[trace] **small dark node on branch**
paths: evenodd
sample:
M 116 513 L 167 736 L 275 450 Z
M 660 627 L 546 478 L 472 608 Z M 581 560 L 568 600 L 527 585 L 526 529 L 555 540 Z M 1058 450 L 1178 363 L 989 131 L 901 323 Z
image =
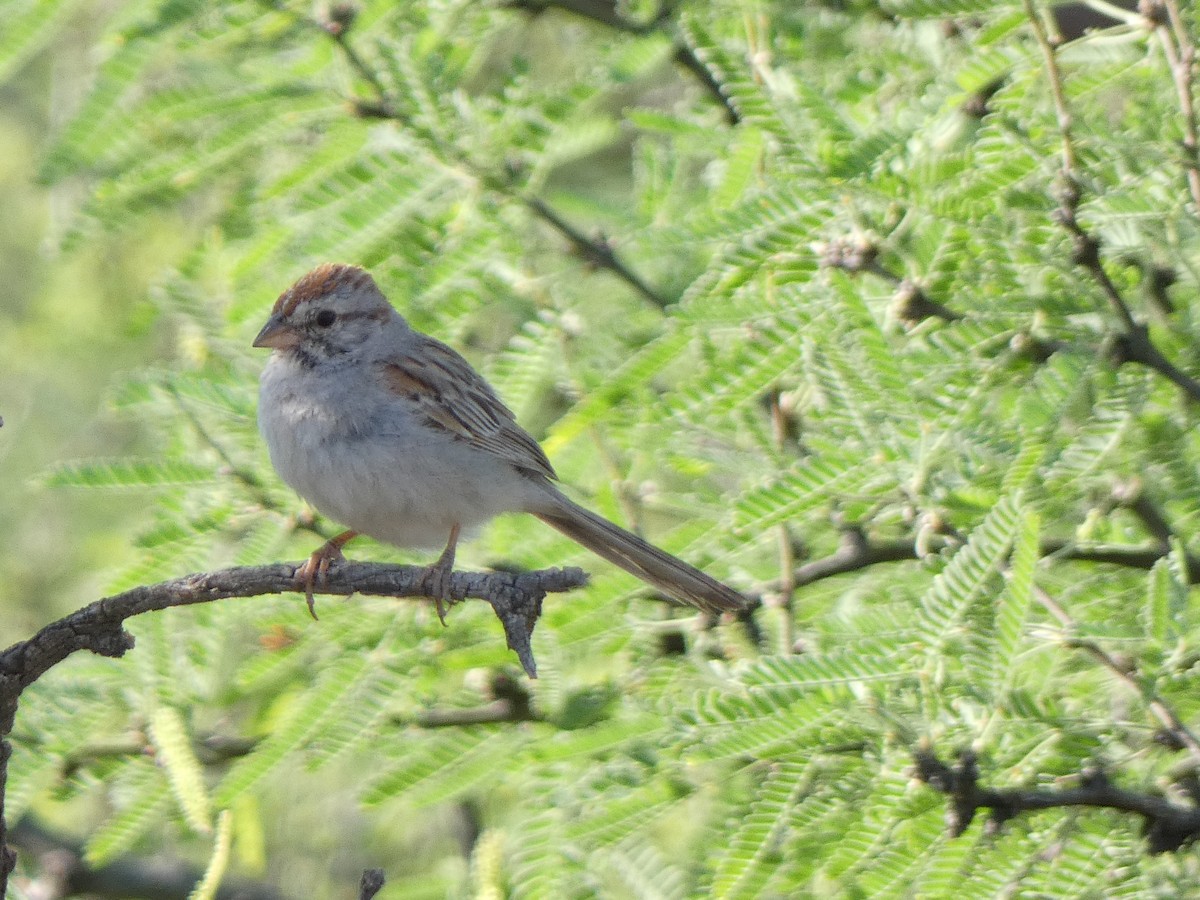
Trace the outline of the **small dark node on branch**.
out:
M 1015 356 L 1030 360 L 1036 364 L 1043 364 L 1055 354 L 1066 347 L 1062 342 L 1050 339 L 1042 339 L 1026 331 L 1022 331 L 1014 334 L 1009 343 L 1009 347 Z
M 763 648 L 768 645 L 768 637 L 762 627 L 759 617 L 755 614 L 763 605 L 761 593 L 747 596 L 747 603 L 745 607 L 735 613 L 736 621 L 742 626 L 750 643 L 756 647 Z
M 937 24 L 942 38 L 949 40 L 963 36 L 963 28 L 959 21 L 952 18 L 944 18 Z
M 1006 78 L 1002 77 L 993 80 L 973 93 L 963 102 L 961 109 L 964 114 L 972 118 L 983 119 L 990 111 L 990 101 L 1005 83 Z
M 1023 813 L 1061 807 L 1105 808 L 1141 816 L 1149 852 L 1153 854 L 1176 851 L 1195 841 L 1200 834 L 1200 808 L 1175 804 L 1158 795 L 1127 790 L 1115 786 L 1105 772 L 1097 766 L 1088 766 L 1077 776 L 1077 786 L 1053 790 L 1035 789 L 1015 789 L 997 790 L 980 787 L 976 754 L 969 750 L 960 752 L 957 764 L 952 767 L 941 761 L 931 749 L 924 747 L 914 752 L 915 774 L 920 780 L 949 797 L 950 802 L 946 812 L 947 829 L 954 838 L 963 834 L 981 808 L 990 811 L 985 831 L 995 833 L 1008 821 Z
M 776 384 L 766 393 L 759 398 L 759 404 L 770 418 L 775 442 L 779 448 L 792 450 L 800 454 L 805 454 L 801 436 L 803 420 L 798 411 L 798 392 L 783 390 Z
M 360 879 L 358 900 L 371 900 L 375 897 L 385 884 L 384 870 L 377 868 L 365 869 Z
M 661 656 L 681 656 L 687 653 L 687 643 L 684 634 L 679 631 L 663 631 L 658 636 L 658 648 Z
M 1194 769 L 1190 769 L 1177 776 L 1174 782 L 1175 786 L 1183 792 L 1193 804 L 1200 806 L 1200 777 Z M 1178 736 L 1166 729 L 1162 729 L 1170 736 L 1170 746 L 1179 745 L 1176 752 L 1187 748 L 1178 740 Z
M 1144 347 L 1150 340 L 1147 326 L 1135 324 L 1133 333 L 1124 332 L 1108 334 L 1101 342 L 1100 355 L 1111 367 L 1118 368 L 1130 362 L 1146 363 Z
M 910 280 L 905 279 L 900 284 L 892 299 L 892 311 L 897 319 L 910 325 L 915 325 L 929 318 L 939 318 L 949 322 L 963 319 L 962 315 L 933 300 L 918 286 Z
M 1152 742 L 1170 751 L 1175 752 L 1184 750 L 1187 747 L 1178 734 L 1171 730 L 1164 728 L 1160 728 L 1153 733 Z
M 365 119 L 379 119 L 394 120 L 400 118 L 397 112 L 389 103 L 356 98 L 350 101 L 351 111 L 354 116 Z
M 355 3 L 341 2 L 329 6 L 326 19 L 320 24 L 332 37 L 339 38 L 343 36 L 349 31 L 358 15 L 359 9 Z
M 1137 11 L 1146 21 L 1151 29 L 1169 24 L 1169 16 L 1165 4 L 1158 0 L 1138 0 Z
M 1059 182 L 1056 197 L 1060 207 L 1052 214 L 1053 219 L 1073 233 L 1079 232 L 1079 227 L 1076 219 L 1075 212 L 1081 200 L 1081 191 L 1073 177 L 1064 173 Z
M 1073 244 L 1072 263 L 1078 266 L 1092 270 L 1096 269 L 1101 266 L 1099 241 L 1076 227 L 1070 231 L 1074 238 Z

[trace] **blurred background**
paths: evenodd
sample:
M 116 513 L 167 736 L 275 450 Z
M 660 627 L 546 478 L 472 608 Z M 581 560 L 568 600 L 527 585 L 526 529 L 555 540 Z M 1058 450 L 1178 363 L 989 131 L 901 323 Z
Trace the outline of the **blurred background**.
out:
M 129 562 L 131 537 L 145 520 L 145 500 L 122 495 L 45 489 L 40 478 L 58 461 L 95 456 L 117 456 L 144 448 L 137 422 L 107 413 L 104 399 L 116 376 L 160 357 L 166 348 L 145 295 L 153 278 L 182 255 L 194 239 L 184 219 L 165 210 L 128 233 L 101 236 L 67 250 L 60 243 L 88 189 L 72 180 L 50 185 L 40 178 L 46 151 L 91 87 L 97 56 L 96 43 L 118 3 L 63 3 L 62 20 L 43 23 L 50 40 L 7 62 L 0 85 L 0 285 L 0 413 L 5 419 L 0 434 L 0 593 L 3 605 L 0 629 L 7 644 L 98 595 L 108 574 Z

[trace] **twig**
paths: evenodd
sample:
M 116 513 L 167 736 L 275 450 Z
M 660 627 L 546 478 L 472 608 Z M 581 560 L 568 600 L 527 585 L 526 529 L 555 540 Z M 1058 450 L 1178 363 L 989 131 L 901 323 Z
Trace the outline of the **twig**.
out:
M 1074 245 L 1073 262 L 1088 272 L 1098 286 L 1120 323 L 1122 334 L 1112 350 L 1114 363 L 1137 362 L 1161 374 L 1182 389 L 1192 402 L 1200 402 L 1200 382 L 1185 373 L 1168 360 L 1150 339 L 1148 327 L 1138 322 L 1116 286 L 1103 266 L 1099 240 L 1084 229 L 1076 216 L 1082 196 L 1076 172 L 1076 158 L 1072 133 L 1072 119 L 1068 105 L 1061 71 L 1058 66 L 1055 47 L 1032 0 L 1024 0 L 1025 12 L 1042 54 L 1060 131 L 1061 147 L 1060 177 L 1062 182 L 1058 197 L 1057 222 L 1071 235 Z
M 462 727 L 471 725 L 541 721 L 542 717 L 533 713 L 529 707 L 522 707 L 507 699 L 502 699 L 483 706 L 462 709 L 440 710 L 430 710 L 417 715 L 413 723 L 422 728 Z
M 1075 162 L 1074 146 L 1071 134 L 1072 118 L 1067 104 L 1064 84 L 1057 62 L 1054 44 L 1051 40 L 1045 24 L 1035 6 L 1033 0 L 1024 0 L 1024 10 L 1042 54 L 1054 104 L 1061 137 L 1061 170 L 1064 176 L 1073 181 Z
M 805 563 L 796 568 L 793 576 L 794 584 L 798 587 L 810 584 L 823 579 L 863 569 L 876 564 L 918 559 L 919 555 L 914 541 L 894 541 L 871 543 L 861 528 L 856 526 L 843 529 L 837 550 L 831 555 Z
M 675 44 L 674 60 L 696 77 L 707 92 L 722 108 L 727 123 L 733 127 L 741 123 L 741 113 L 725 93 L 721 85 L 713 75 L 711 71 L 697 55 L 694 49 L 680 37 Z
M 875 564 L 920 559 L 915 542 L 907 541 L 871 543 L 860 528 L 850 527 L 843 531 L 839 548 L 832 554 L 796 568 L 793 579 L 796 586 L 801 586 L 826 578 L 861 570 Z M 1136 671 L 1092 641 L 1068 638 L 1068 645 L 1089 654 L 1134 690 L 1179 746 L 1186 749 L 1195 761 L 1200 765 L 1200 741 L 1162 699 L 1139 680 Z M 1169 552 L 1169 545 L 1159 544 L 1152 548 L 1087 548 L 1075 547 L 1061 541 L 1042 542 L 1039 549 L 1042 556 L 1112 563 L 1148 569 Z M 1070 615 L 1042 589 L 1034 586 L 1034 596 L 1069 634 L 1078 628 Z M 1200 583 L 1200 565 L 1190 554 L 1186 562 L 1190 583 Z
M 1142 816 L 1149 851 L 1154 854 L 1179 850 L 1200 836 L 1200 809 L 1175 804 L 1159 796 L 1131 791 L 1114 786 L 1098 768 L 1081 772 L 1079 786 L 1057 790 L 1021 789 L 999 790 L 979 787 L 979 775 L 975 753 L 963 751 L 953 768 L 942 762 L 931 750 L 921 749 L 914 754 L 917 776 L 928 785 L 948 795 L 952 801 L 946 812 L 947 829 L 956 838 L 964 833 L 980 809 L 991 810 L 986 827 L 987 833 L 994 833 L 1007 821 L 1022 813 L 1059 807 L 1082 807 L 1107 808 Z
M 643 22 L 624 17 L 617 12 L 617 4 L 609 0 L 507 0 L 505 5 L 510 8 L 523 10 L 532 15 L 538 15 L 553 8 L 581 17 L 621 32 L 641 36 L 657 31 L 669 34 L 673 37 L 674 61 L 695 77 L 710 97 L 721 106 L 729 125 L 738 125 L 741 117 L 711 72 L 697 56 L 692 48 L 678 34 L 671 16 L 671 4 L 664 4 L 654 19 Z
M 464 709 L 428 710 L 415 716 L 415 724 L 424 728 L 435 728 L 511 722 L 542 721 L 544 717 L 534 709 L 532 695 L 526 685 L 501 672 L 495 674 L 488 685 L 488 691 L 493 698 L 492 702 L 485 705 Z
M 1172 75 L 1183 121 L 1183 146 L 1185 175 L 1194 204 L 1200 209 L 1200 133 L 1193 89 L 1193 72 L 1196 60 L 1196 49 L 1190 38 L 1178 0 L 1152 0 L 1143 4 L 1145 18 L 1154 24 Z M 1166 23 L 1161 19 L 1165 11 Z
M 781 575 L 779 585 L 777 605 L 779 609 L 779 652 L 785 656 L 795 653 L 795 628 L 794 609 L 796 586 L 794 575 L 795 571 L 795 552 L 791 533 L 787 522 L 781 522 L 777 527 L 777 542 Z M 783 408 L 781 390 L 776 386 L 772 389 L 768 399 L 773 441 L 777 452 L 784 452 L 793 432 L 793 421 L 788 411 Z
M 1065 640 L 1068 646 L 1085 652 L 1115 675 L 1143 699 L 1152 713 L 1172 736 L 1177 745 L 1187 749 L 1194 762 L 1200 765 L 1200 742 L 1168 705 L 1138 677 L 1137 670 L 1127 661 L 1118 659 L 1094 641 L 1069 637 Z M 1067 612 L 1043 589 L 1035 585 L 1033 589 L 1034 597 L 1058 622 L 1069 635 L 1077 630 L 1076 624 Z
M 610 271 L 628 284 L 646 299 L 661 310 L 670 305 L 670 301 L 653 289 L 616 254 L 610 242 L 604 239 L 591 239 L 569 223 L 538 197 L 524 197 L 523 201 L 527 208 L 566 238 L 580 257 L 593 266 Z
M 860 527 L 854 526 L 842 530 L 839 548 L 829 555 L 797 566 L 793 575 L 797 588 L 828 578 L 861 570 L 879 564 L 918 560 L 923 557 L 914 540 L 870 541 Z M 1040 542 L 1039 556 L 1059 560 L 1101 563 L 1148 571 L 1170 551 L 1159 543 L 1150 546 L 1136 546 L 1101 544 L 1080 544 L 1073 541 L 1051 538 Z M 1189 584 L 1200 584 L 1200 559 L 1189 553 L 1185 560 L 1186 573 Z M 767 585 L 767 590 L 777 590 L 779 585 L 776 581 Z M 933 544 L 932 549 L 941 549 L 945 542 Z

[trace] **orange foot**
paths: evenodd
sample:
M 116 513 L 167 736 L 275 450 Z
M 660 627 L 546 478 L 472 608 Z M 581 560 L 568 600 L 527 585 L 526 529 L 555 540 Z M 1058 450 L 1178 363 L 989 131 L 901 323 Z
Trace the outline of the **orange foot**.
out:
M 307 561 L 296 570 L 295 579 L 298 585 L 303 585 L 309 613 L 315 621 L 316 617 L 313 590 L 318 581 L 322 586 L 326 582 L 329 569 L 334 562 L 345 560 L 341 548 L 356 536 L 357 532 L 348 530 L 329 540 L 311 555 Z
M 457 524 L 452 527 L 447 544 L 438 560 L 427 568 L 423 581 L 423 588 L 427 595 L 434 598 L 438 615 L 442 625 L 446 625 L 445 615 L 446 611 L 445 601 L 452 599 L 450 592 L 450 576 L 452 575 L 457 543 L 461 527 Z

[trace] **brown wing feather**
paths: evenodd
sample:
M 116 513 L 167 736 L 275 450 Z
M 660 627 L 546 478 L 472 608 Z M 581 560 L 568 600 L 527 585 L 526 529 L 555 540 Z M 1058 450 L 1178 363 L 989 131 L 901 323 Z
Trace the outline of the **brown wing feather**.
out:
M 441 342 L 423 335 L 417 335 L 421 342 L 384 365 L 383 376 L 388 387 L 417 405 L 428 423 L 473 446 L 503 458 L 525 472 L 553 479 L 557 478 L 552 466 L 539 444 L 517 424 L 514 414 L 506 407 L 487 383 L 462 356 Z

